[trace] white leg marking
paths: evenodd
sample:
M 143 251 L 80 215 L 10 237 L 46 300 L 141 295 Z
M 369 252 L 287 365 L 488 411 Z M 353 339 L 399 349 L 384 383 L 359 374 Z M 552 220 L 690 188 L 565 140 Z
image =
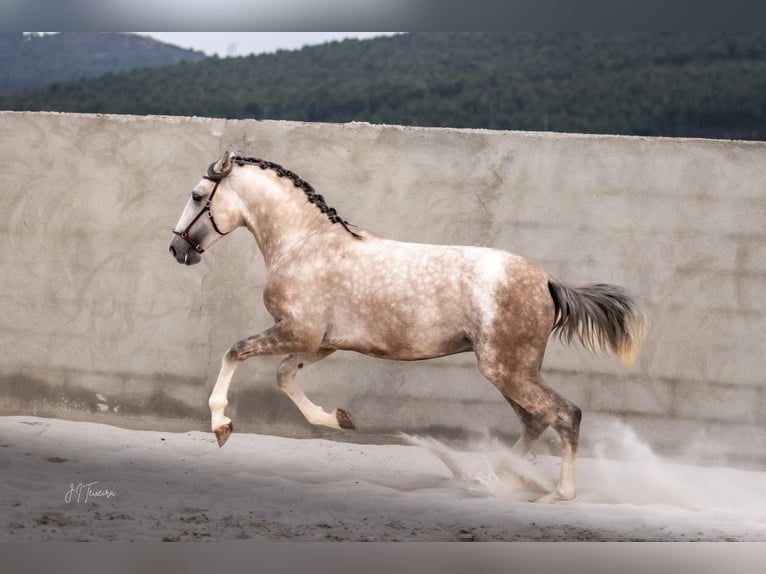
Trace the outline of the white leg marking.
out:
M 316 362 L 324 358 L 334 351 L 328 350 L 313 354 L 289 355 L 280 365 L 278 371 L 278 380 L 279 388 L 293 401 L 305 418 L 310 424 L 324 426 L 337 429 L 341 429 L 336 412 L 328 413 L 309 399 L 297 385 L 295 377 L 300 365 L 305 366 Z
M 228 391 L 231 381 L 233 375 L 238 363 L 224 357 L 218 377 L 213 390 L 209 398 L 209 404 L 211 411 L 211 427 L 213 431 L 225 425 L 227 425 L 232 422 L 228 417 L 224 416 L 224 410 L 228 402 Z
M 556 502 L 574 500 L 576 496 L 575 484 L 576 466 L 576 457 L 570 452 L 566 452 L 562 454 L 561 475 L 559 483 L 554 491 L 538 499 L 537 502 Z

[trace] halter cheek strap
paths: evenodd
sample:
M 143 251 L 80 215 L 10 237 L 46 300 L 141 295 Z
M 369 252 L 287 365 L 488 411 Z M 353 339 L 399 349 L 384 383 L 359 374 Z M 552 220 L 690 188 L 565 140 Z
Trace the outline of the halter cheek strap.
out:
M 221 180 L 227 174 L 216 174 L 213 169 L 215 162 L 209 166 L 207 174 L 202 178 L 215 182 L 215 186 L 202 209 L 182 232 L 174 229 L 173 233 L 181 237 L 188 243 L 200 254 L 204 253 L 205 249 L 196 241 L 190 235 L 190 231 L 197 221 L 206 213 L 213 228 L 219 235 L 223 236 L 229 234 L 221 231 L 215 222 L 211 208 L 212 202 Z

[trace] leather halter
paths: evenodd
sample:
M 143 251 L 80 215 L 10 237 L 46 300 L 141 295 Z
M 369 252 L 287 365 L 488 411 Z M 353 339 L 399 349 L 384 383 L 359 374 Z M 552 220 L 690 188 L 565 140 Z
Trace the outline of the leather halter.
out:
M 191 238 L 190 231 L 196 222 L 206 213 L 213 228 L 219 235 L 224 236 L 228 234 L 221 231 L 215 222 L 211 208 L 212 201 L 216 193 L 221 180 L 228 174 L 230 170 L 224 173 L 217 173 L 213 170 L 216 162 L 212 162 L 208 168 L 207 172 L 202 178 L 215 182 L 214 188 L 211 193 L 202 209 L 194 218 L 183 231 L 178 231 L 173 228 L 173 233 L 181 237 L 187 242 L 201 255 L 205 250 L 198 242 Z

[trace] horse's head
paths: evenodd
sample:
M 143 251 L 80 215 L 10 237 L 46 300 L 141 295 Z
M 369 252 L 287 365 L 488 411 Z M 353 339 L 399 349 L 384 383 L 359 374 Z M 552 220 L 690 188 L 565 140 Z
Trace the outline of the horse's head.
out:
M 242 219 L 236 195 L 226 179 L 233 167 L 232 155 L 227 151 L 220 159 L 209 166 L 207 172 L 195 187 L 173 232 L 174 236 L 168 249 L 179 263 L 190 265 L 198 263 L 201 259 L 201 254 L 223 236 L 232 231 L 241 224 Z

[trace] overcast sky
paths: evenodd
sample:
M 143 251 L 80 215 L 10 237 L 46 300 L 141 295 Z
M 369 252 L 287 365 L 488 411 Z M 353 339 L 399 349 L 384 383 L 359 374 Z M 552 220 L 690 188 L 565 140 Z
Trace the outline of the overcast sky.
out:
M 245 55 L 272 52 L 281 49 L 298 49 L 306 45 L 314 45 L 345 38 L 354 38 L 365 39 L 394 33 L 388 32 L 135 32 L 143 35 L 184 48 L 191 48 L 203 51 L 208 55 L 216 54 L 221 57 L 230 56 L 241 56 Z

